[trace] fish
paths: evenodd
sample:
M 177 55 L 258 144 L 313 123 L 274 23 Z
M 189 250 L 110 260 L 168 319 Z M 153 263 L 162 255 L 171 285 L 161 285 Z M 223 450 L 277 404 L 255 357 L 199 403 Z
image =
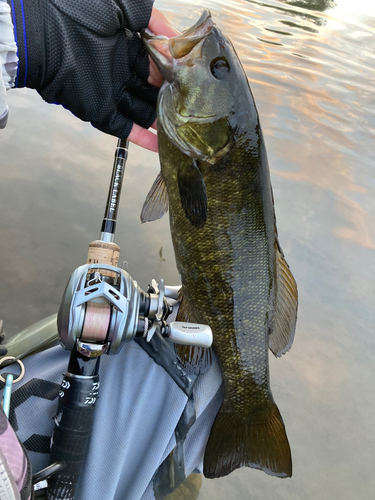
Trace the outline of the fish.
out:
M 181 278 L 181 302 L 177 320 L 209 324 L 213 332 L 213 349 L 219 361 L 224 381 L 224 398 L 211 430 L 205 451 L 203 473 L 208 478 L 222 477 L 243 466 L 255 468 L 277 477 L 292 477 L 291 451 L 282 417 L 271 393 L 269 371 L 268 348 L 278 358 L 292 346 L 297 318 L 298 295 L 296 283 L 279 244 L 268 161 L 257 109 L 246 74 L 231 42 L 214 23 L 210 11 L 204 10 L 199 20 L 183 33 L 170 39 L 143 30 L 142 38 L 150 55 L 164 78 L 157 102 L 157 131 L 161 169 L 145 201 L 141 216 L 142 222 L 156 220 L 169 210 L 170 226 L 177 267 Z M 176 353 L 183 367 L 202 374 L 210 366 L 211 354 L 209 349 L 176 346 Z

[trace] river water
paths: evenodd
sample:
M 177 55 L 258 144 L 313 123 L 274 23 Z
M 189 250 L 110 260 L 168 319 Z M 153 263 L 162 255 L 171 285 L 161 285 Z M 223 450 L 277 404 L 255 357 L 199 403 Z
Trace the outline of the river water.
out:
M 199 500 L 251 499 L 306 500 L 365 500 L 373 498 L 375 442 L 375 344 L 374 335 L 375 313 L 375 147 L 375 4 L 367 0 L 223 1 L 180 1 L 162 0 L 155 3 L 179 30 L 191 26 L 204 6 L 211 9 L 215 21 L 234 44 L 246 70 L 259 112 L 269 157 L 280 241 L 299 287 L 299 315 L 294 346 L 284 358 L 270 361 L 272 391 L 285 421 L 293 456 L 293 479 L 277 480 L 259 471 L 243 468 L 220 480 L 204 480 Z M 57 310 L 68 277 L 75 268 L 85 262 L 88 244 L 99 236 L 116 139 L 102 134 L 58 106 L 46 105 L 35 92 L 23 89 L 9 91 L 10 119 L 8 127 L 0 133 L 0 315 L 9 336 Z M 169 285 L 178 283 L 167 218 L 142 226 L 138 220 L 142 204 L 159 168 L 157 155 L 131 145 L 122 196 L 116 240 L 121 248 L 121 261 L 127 261 L 130 274 L 145 288 L 151 279 L 163 277 Z

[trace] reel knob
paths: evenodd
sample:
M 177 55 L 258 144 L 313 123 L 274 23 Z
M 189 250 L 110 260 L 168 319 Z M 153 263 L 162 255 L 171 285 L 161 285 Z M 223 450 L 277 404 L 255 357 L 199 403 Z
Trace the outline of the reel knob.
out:
M 175 343 L 184 345 L 188 345 L 207 348 L 211 347 L 213 340 L 213 336 L 211 328 L 207 325 L 175 321 L 167 325 L 165 336 L 170 340 Z

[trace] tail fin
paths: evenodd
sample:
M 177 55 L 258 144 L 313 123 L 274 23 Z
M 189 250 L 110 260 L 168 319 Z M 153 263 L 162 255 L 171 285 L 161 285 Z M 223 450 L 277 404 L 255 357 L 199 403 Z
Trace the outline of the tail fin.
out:
M 204 460 L 204 475 L 208 478 L 216 478 L 224 476 L 236 469 L 245 466 L 260 469 L 270 475 L 283 478 L 292 476 L 292 464 L 290 447 L 281 415 L 276 404 L 272 402 L 269 413 L 261 417 L 257 416 L 251 419 L 247 418 L 236 418 L 232 412 L 225 412 L 225 400 L 216 418 L 206 448 Z

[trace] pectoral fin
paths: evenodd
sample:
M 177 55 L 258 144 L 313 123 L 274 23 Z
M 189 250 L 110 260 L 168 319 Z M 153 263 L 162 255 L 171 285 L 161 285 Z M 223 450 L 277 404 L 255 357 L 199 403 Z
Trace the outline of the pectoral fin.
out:
M 182 207 L 188 220 L 189 220 L 194 227 L 199 228 L 203 227 L 207 218 L 207 196 L 205 184 L 202 176 L 194 160 L 189 167 L 181 166 L 178 169 L 177 178 L 180 196 Z
M 168 210 L 168 196 L 165 184 L 164 179 L 160 171 L 147 196 L 143 206 L 140 218 L 142 223 L 156 220 L 161 218 Z
M 287 352 L 293 344 L 297 316 L 298 298 L 297 285 L 279 246 L 276 240 L 276 259 L 277 281 L 276 304 L 273 320 L 273 324 L 272 331 L 269 337 L 269 348 L 275 356 L 279 357 Z

